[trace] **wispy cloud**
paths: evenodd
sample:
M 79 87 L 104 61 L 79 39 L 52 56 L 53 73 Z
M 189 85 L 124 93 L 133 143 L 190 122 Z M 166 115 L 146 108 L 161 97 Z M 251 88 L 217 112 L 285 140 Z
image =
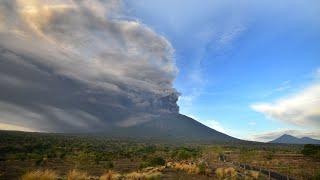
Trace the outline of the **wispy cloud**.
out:
M 248 124 L 248 125 L 253 126 L 257 125 L 256 124 L 256 121 L 250 121 Z

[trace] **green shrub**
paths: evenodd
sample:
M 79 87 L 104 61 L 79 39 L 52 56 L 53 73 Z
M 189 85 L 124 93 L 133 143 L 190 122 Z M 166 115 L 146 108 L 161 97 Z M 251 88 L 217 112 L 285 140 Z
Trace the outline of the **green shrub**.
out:
M 140 162 L 139 169 L 143 169 L 149 166 L 149 163 L 145 162 L 142 162 L 141 164 Z
M 104 164 L 104 168 L 109 169 L 115 168 L 114 167 L 114 166 L 113 162 L 109 161 L 108 161 Z
M 314 176 L 312 179 L 315 180 L 319 180 L 320 178 L 320 171 L 318 171 Z
M 302 151 L 302 154 L 306 156 L 311 156 L 317 158 L 319 158 L 320 156 L 320 146 L 318 145 L 317 145 L 308 144 L 304 145 L 304 147 Z
M 151 161 L 149 162 L 150 166 L 157 166 L 161 165 L 162 166 L 166 164 L 166 161 L 161 157 L 155 157 L 149 160 Z
M 206 174 L 206 170 L 207 170 L 205 163 L 200 163 L 198 166 L 199 170 L 199 174 Z

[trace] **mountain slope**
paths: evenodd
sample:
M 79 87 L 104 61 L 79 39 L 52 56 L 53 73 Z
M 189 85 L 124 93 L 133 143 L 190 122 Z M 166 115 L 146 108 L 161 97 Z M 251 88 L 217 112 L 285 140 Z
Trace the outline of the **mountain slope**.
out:
M 237 139 L 217 131 L 206 126 L 191 118 L 184 115 L 173 113 L 167 113 L 154 117 L 150 118 L 142 123 L 137 124 L 126 127 L 118 127 L 120 126 L 104 129 L 103 134 L 113 137 L 122 137 L 139 138 L 154 139 L 174 141 L 178 140 L 185 141 L 210 142 L 230 142 L 241 141 Z
M 285 135 L 283 135 L 276 139 L 272 141 L 269 142 L 271 143 L 275 143 L 292 144 L 320 144 L 320 140 L 313 139 L 308 137 L 298 138 L 291 135 L 283 134 Z

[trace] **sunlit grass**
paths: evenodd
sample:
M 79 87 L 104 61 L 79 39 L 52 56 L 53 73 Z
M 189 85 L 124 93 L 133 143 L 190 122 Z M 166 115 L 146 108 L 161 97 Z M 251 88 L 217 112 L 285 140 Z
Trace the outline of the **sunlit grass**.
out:
M 56 172 L 51 170 L 38 170 L 34 171 L 28 172 L 21 177 L 22 180 L 54 180 L 58 178 L 58 176 Z
M 88 174 L 85 172 L 84 172 L 77 170 L 73 170 L 69 172 L 67 176 L 67 179 L 70 180 L 85 180 L 89 179 Z
M 119 173 L 115 172 L 111 170 L 109 170 L 109 171 L 102 175 L 99 179 L 100 180 L 117 180 L 121 179 L 122 175 Z
M 220 179 L 225 179 L 227 178 L 236 179 L 237 175 L 237 171 L 233 168 L 231 167 L 227 167 L 229 168 L 217 168 L 215 172 L 217 178 Z
M 190 174 L 207 174 L 209 173 L 209 169 L 207 169 L 207 167 L 202 164 L 191 163 L 181 162 L 171 162 L 167 164 L 168 167 L 179 170 L 184 171 Z

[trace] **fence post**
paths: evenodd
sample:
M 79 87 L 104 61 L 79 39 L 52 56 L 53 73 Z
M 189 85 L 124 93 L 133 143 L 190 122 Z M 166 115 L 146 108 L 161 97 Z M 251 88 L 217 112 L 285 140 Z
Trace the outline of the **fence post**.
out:
M 270 170 L 268 170 L 269 174 L 269 180 L 271 180 L 271 175 Z

